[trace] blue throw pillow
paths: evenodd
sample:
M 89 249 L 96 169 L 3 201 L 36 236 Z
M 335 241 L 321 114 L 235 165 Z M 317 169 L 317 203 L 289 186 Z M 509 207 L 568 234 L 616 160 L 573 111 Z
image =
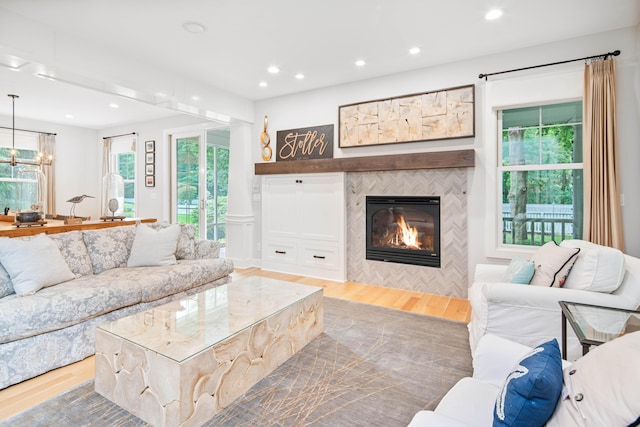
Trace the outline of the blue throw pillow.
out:
M 561 393 L 563 378 L 561 356 L 557 341 L 553 339 L 534 349 L 521 359 L 517 366 L 508 376 L 501 392 L 498 396 L 494 410 L 494 427 L 538 427 L 544 425 L 552 415 L 558 402 Z
M 535 272 L 535 265 L 532 261 L 528 261 L 516 256 L 511 261 L 502 279 L 504 282 L 520 284 L 529 284 Z

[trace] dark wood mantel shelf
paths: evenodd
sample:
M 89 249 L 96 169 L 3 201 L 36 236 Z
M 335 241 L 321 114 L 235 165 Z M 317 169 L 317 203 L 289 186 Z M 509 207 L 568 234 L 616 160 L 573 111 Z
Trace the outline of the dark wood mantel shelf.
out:
M 475 155 L 473 149 L 462 150 L 391 155 L 308 160 L 286 161 L 259 163 L 255 163 L 255 175 L 306 173 L 352 172 L 428 169 L 475 167 Z

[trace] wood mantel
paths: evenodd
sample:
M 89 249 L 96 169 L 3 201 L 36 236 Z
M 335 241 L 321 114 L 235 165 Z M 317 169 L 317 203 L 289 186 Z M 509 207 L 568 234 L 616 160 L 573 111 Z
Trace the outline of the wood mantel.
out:
M 455 168 L 475 167 L 475 154 L 473 149 L 462 150 L 392 155 L 308 160 L 269 162 L 265 163 L 255 163 L 255 175 L 336 172 L 357 172 L 424 169 Z

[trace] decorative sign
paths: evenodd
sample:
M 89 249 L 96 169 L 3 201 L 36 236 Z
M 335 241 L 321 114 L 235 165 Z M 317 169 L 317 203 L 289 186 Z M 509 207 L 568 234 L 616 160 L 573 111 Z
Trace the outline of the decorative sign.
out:
M 285 160 L 302 160 L 326 158 L 333 158 L 333 146 L 334 124 L 297 129 L 277 131 L 276 150 L 276 161 Z
M 339 144 L 340 148 L 373 145 L 469 137 L 474 137 L 474 85 L 470 85 L 437 91 L 339 106 Z

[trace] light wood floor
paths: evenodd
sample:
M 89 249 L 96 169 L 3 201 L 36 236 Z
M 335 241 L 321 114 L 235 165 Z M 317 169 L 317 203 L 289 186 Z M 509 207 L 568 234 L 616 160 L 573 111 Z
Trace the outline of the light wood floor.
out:
M 261 276 L 322 287 L 326 296 L 391 308 L 467 322 L 470 320 L 471 310 L 467 300 L 382 287 L 351 282 L 342 283 L 280 273 L 267 272 L 256 268 L 236 269 L 231 277 Z M 94 377 L 95 364 L 93 356 L 84 360 L 50 372 L 0 391 L 0 420 L 4 419 L 32 407 Z

